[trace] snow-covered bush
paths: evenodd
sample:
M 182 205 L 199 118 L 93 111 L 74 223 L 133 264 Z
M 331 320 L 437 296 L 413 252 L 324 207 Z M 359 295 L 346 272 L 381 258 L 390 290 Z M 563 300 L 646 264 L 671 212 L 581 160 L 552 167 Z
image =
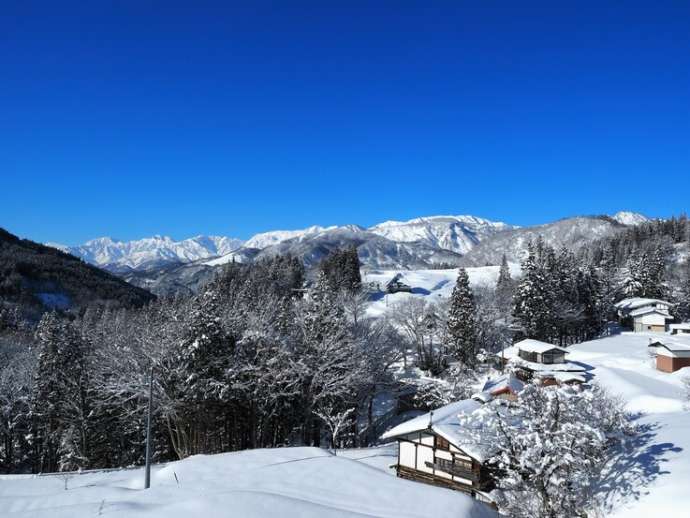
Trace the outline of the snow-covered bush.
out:
M 460 416 L 461 425 L 476 430 L 477 440 L 491 452 L 486 464 L 496 483 L 495 497 L 501 511 L 512 517 L 546 517 L 581 516 L 590 504 L 591 488 L 613 442 L 619 440 L 621 433 L 631 430 L 620 403 L 596 386 L 589 390 L 580 390 L 568 387 L 542 387 L 530 384 L 519 394 L 517 401 L 494 400 L 470 416 Z

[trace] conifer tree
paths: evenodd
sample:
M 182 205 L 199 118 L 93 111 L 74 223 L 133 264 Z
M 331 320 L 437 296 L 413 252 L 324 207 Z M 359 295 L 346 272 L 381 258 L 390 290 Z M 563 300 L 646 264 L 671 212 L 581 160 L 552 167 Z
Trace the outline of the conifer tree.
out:
M 89 413 L 86 347 L 72 325 L 59 318 L 55 312 L 45 314 L 37 327 L 37 336 L 39 343 L 39 356 L 32 397 L 34 413 L 33 432 L 39 470 L 44 471 L 70 470 L 85 467 L 88 463 L 88 427 L 87 418 Z
M 516 290 L 513 302 L 513 315 L 523 329 L 524 334 L 528 337 L 547 341 L 553 338 L 555 331 L 554 319 L 556 296 L 553 279 L 549 273 L 550 265 L 554 263 L 553 253 L 546 250 L 543 242 L 540 237 L 536 245 L 530 243 L 528 247 L 528 255 L 522 264 L 523 276 Z
M 681 322 L 690 321 L 690 259 L 687 259 L 681 270 L 678 303 L 676 309 L 676 316 Z
M 447 325 L 449 344 L 449 354 L 464 365 L 471 367 L 476 364 L 477 342 L 478 332 L 476 316 L 476 310 L 467 272 L 463 267 L 458 270 L 458 277 L 451 296 Z
M 511 277 L 506 255 L 503 253 L 496 286 L 496 297 L 499 310 L 503 313 L 508 313 L 511 307 L 514 287 L 512 278 Z

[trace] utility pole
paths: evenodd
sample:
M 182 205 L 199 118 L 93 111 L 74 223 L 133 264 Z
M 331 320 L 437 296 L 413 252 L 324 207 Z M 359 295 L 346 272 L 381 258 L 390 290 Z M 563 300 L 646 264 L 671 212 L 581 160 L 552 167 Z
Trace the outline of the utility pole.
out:
M 153 375 L 153 365 L 150 369 L 149 386 L 148 408 L 147 419 L 146 443 L 145 476 L 145 489 L 150 488 L 151 454 L 151 432 L 152 410 L 152 403 L 153 395 L 152 397 Z

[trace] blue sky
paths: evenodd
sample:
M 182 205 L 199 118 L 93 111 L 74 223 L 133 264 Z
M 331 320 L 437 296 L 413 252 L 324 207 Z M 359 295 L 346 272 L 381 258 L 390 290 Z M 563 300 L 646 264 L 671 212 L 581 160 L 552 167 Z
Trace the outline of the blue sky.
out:
M 160 233 L 182 238 L 203 233 L 245 237 L 268 229 L 351 223 L 366 224 L 436 214 L 472 214 L 526 226 L 576 214 L 611 213 L 625 208 L 661 217 L 687 210 L 690 199 L 690 8 L 689 2 L 544 3 L 486 2 L 153 2 L 10 2 L 0 16 L 0 226 L 26 238 L 75 244 L 104 234 L 128 240 Z

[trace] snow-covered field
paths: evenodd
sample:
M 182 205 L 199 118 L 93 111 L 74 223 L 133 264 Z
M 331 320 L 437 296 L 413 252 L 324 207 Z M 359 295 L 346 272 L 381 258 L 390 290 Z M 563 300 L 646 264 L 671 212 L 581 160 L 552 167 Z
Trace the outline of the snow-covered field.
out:
M 143 473 L 142 469 L 74 475 L 67 480 L 67 491 L 63 477 L 53 476 L 0 476 L 0 516 L 11 518 L 83 518 L 101 516 L 107 517 L 186 518 L 266 518 L 389 517 L 488 518 L 496 515 L 488 507 L 463 494 L 396 478 L 388 472 L 388 466 L 396 461 L 395 452 L 387 448 L 348 451 L 345 455 L 333 456 L 320 448 L 298 448 L 266 449 L 207 456 L 201 455 L 153 468 L 151 489 L 143 490 Z
M 690 367 L 671 374 L 657 371 L 648 351 L 649 338 L 659 339 L 660 334 L 624 333 L 618 335 L 575 345 L 570 348 L 569 360 L 582 362 L 593 367 L 591 372 L 595 380 L 623 399 L 628 410 L 638 415 L 636 420 L 642 430 L 634 443 L 603 471 L 603 480 L 597 496 L 606 504 L 606 516 L 633 518 L 646 518 L 654 516 L 677 518 L 690 516 L 690 412 L 686 407 L 682 378 L 690 375 Z
M 398 302 L 411 298 L 422 298 L 430 302 L 438 301 L 450 298 L 452 291 L 457 279 L 458 269 L 448 269 L 444 270 L 377 270 L 363 273 L 363 282 L 377 284 L 381 290 L 385 290 L 385 285 L 399 272 L 403 277 L 402 281 L 412 287 L 412 293 L 402 292 L 391 294 L 381 293 L 375 297 L 368 309 L 368 314 L 372 316 L 379 316 L 385 313 Z M 466 269 L 472 287 L 489 286 L 495 286 L 499 272 L 499 266 L 485 266 Z M 518 277 L 520 273 L 520 265 L 511 263 L 509 266 L 512 278 Z

